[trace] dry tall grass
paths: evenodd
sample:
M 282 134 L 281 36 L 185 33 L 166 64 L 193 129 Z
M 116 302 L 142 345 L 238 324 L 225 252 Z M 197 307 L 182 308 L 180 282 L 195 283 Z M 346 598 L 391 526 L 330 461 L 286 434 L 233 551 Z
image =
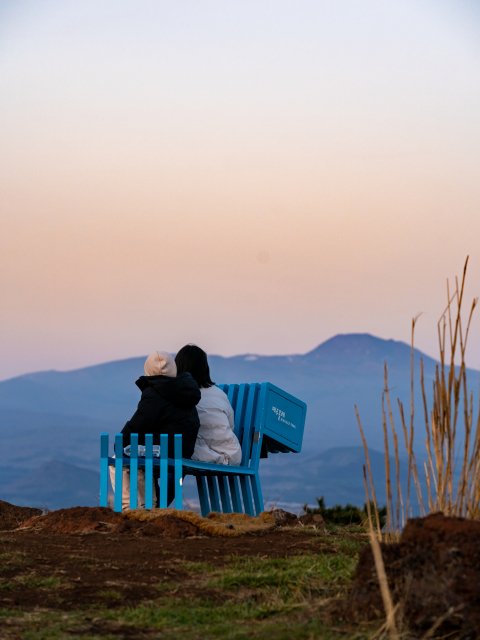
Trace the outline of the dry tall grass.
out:
M 426 434 L 425 443 L 427 458 L 423 468 L 428 494 L 424 502 L 413 445 L 414 439 L 414 333 L 418 316 L 412 320 L 411 339 L 411 392 L 409 421 L 406 420 L 403 404 L 398 400 L 401 425 L 408 457 L 407 491 L 404 501 L 400 481 L 400 468 L 398 438 L 391 403 L 386 363 L 384 370 L 384 389 L 382 399 L 383 426 L 385 443 L 386 486 L 387 502 L 387 534 L 397 534 L 411 513 L 410 499 L 412 479 L 416 490 L 417 499 L 421 515 L 441 511 L 448 515 L 480 520 L 480 407 L 477 408 L 477 419 L 474 427 L 473 392 L 468 393 L 465 354 L 472 315 L 479 299 L 473 299 L 465 331 L 462 321 L 462 308 L 468 261 L 468 256 L 464 267 L 461 285 L 456 278 L 454 292 L 450 296 L 450 288 L 447 280 L 447 306 L 438 323 L 438 333 L 440 356 L 436 369 L 432 392 L 431 411 L 428 407 L 424 376 L 423 359 L 420 360 L 420 380 L 423 402 L 423 411 Z M 367 446 L 358 412 L 355 406 L 360 431 L 364 445 L 369 478 L 375 510 L 378 512 Z M 395 463 L 396 495 L 394 499 L 390 475 L 389 438 L 389 425 L 395 453 Z M 459 481 L 454 480 L 457 458 L 461 468 Z M 456 446 L 459 439 L 464 442 L 460 447 Z

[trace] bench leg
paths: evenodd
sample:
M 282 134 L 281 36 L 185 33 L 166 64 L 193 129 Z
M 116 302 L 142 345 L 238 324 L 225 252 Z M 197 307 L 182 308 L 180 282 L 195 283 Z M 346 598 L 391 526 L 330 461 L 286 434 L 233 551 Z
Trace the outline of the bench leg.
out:
M 206 476 L 196 476 L 196 480 L 201 510 L 202 517 L 206 517 L 210 511 L 208 500 L 207 485 Z
M 108 507 L 108 454 L 109 438 L 108 434 L 101 434 L 101 453 L 100 486 L 100 507 Z
M 129 502 L 130 509 L 137 509 L 138 506 L 137 501 L 138 475 L 138 434 L 131 434 L 131 439 L 130 444 L 131 444 L 130 467 L 130 504 Z
M 231 498 L 232 498 L 233 512 L 236 513 L 243 513 L 241 501 L 241 497 L 238 482 L 238 476 L 229 476 L 228 481 L 229 481 Z
M 221 500 L 223 513 L 227 514 L 232 512 L 230 504 L 229 487 L 228 482 L 228 478 L 225 476 L 219 476 L 218 479 Z
M 130 469 L 129 480 L 130 484 L 129 487 L 130 491 L 129 502 L 129 509 L 136 509 L 140 506 L 137 504 L 138 492 L 138 459 L 131 459 L 130 464 Z
M 210 502 L 213 511 L 217 512 L 221 512 L 220 504 L 218 488 L 215 476 L 207 476 L 208 489 L 209 489 Z
M 251 516 L 254 516 L 254 512 L 251 487 L 249 478 L 245 476 L 240 476 L 240 483 L 242 491 L 245 513 Z
M 264 509 L 264 505 L 263 498 L 261 490 L 260 479 L 258 473 L 251 477 L 252 490 L 255 508 L 256 515 L 258 516 Z
M 145 439 L 145 509 L 153 509 L 153 481 L 154 483 L 153 474 L 153 434 L 146 434 Z
M 123 474 L 123 434 L 115 434 L 115 482 L 114 493 L 115 491 L 114 508 L 114 512 L 122 512 Z
M 182 436 L 179 434 L 174 434 L 174 452 L 175 456 L 174 469 L 175 493 L 175 509 L 179 510 L 183 510 L 183 475 L 182 452 Z
M 168 507 L 168 434 L 160 434 L 160 466 L 159 489 L 159 507 L 163 509 Z

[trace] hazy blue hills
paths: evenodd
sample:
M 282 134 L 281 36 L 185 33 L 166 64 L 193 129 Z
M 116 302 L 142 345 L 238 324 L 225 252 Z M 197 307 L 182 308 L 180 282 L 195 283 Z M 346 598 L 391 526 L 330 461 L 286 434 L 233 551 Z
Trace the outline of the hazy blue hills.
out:
M 329 504 L 349 502 L 360 505 L 365 501 L 362 477 L 362 468 L 365 461 L 363 447 L 341 447 L 328 450 L 302 460 L 296 455 L 277 457 L 262 462 L 262 485 L 265 501 L 272 503 L 277 502 L 286 508 L 295 509 L 304 502 L 315 503 L 315 497 L 322 495 L 328 496 Z M 75 505 L 94 506 L 98 504 L 99 482 L 100 476 L 97 470 L 88 469 L 63 461 L 53 460 L 29 471 L 4 466 L 0 471 L 1 499 L 13 503 L 47 507 L 51 510 Z M 372 470 L 378 490 L 380 501 L 384 502 L 384 455 L 372 450 L 370 457 Z M 187 478 L 183 488 L 186 500 L 194 506 L 198 503 L 194 478 Z M 290 457 L 287 465 L 285 457 Z
M 324 494 L 327 504 L 337 501 L 363 502 L 362 449 L 354 409 L 357 405 L 371 450 L 384 451 L 381 411 L 382 392 L 384 387 L 383 368 L 386 360 L 397 428 L 401 429 L 396 401 L 397 396 L 409 407 L 410 397 L 410 346 L 394 340 L 383 340 L 367 334 L 336 335 L 305 355 L 265 356 L 250 354 L 231 357 L 209 356 L 213 380 L 219 383 L 270 381 L 305 401 L 308 406 L 303 452 L 299 454 L 278 455 L 262 462 L 261 471 L 265 497 L 296 502 L 313 502 L 316 496 Z M 49 371 L 28 374 L 0 382 L 0 422 L 2 437 L 2 469 L 0 473 L 0 492 L 8 499 L 5 491 L 13 492 L 14 483 L 17 498 L 34 496 L 26 486 L 18 483 L 21 477 L 36 472 L 45 475 L 45 464 L 53 460 L 64 462 L 68 460 L 80 469 L 98 472 L 99 435 L 103 430 L 112 434 L 119 431 L 134 412 L 140 395 L 134 381 L 143 373 L 144 356 L 65 372 Z M 419 361 L 423 357 L 427 392 L 431 389 L 436 362 L 415 350 L 415 377 L 419 381 Z M 423 441 L 422 423 L 423 409 L 418 383 L 416 387 L 417 429 L 419 441 Z M 65 477 L 65 501 L 71 494 L 72 505 L 80 499 Z M 468 371 L 469 386 L 477 393 L 479 372 Z M 378 475 L 383 473 L 383 454 L 378 455 Z M 42 493 L 42 501 L 48 503 L 48 494 Z
M 19 477 L 2 482 L 2 498 L 13 504 L 27 504 L 36 506 L 47 507 L 51 510 L 73 506 L 98 506 L 98 500 L 100 476 L 99 472 L 83 468 L 57 460 L 53 460 Z

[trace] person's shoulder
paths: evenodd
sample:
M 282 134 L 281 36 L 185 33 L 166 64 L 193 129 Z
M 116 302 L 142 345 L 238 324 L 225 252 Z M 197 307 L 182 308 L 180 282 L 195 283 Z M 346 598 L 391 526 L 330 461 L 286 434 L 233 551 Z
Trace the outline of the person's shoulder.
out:
M 202 396 L 212 397 L 216 397 L 223 400 L 223 399 L 228 400 L 227 396 L 220 388 L 215 385 L 212 385 L 214 386 L 203 388 L 201 388 L 201 392 Z
M 220 389 L 216 385 L 208 388 L 201 388 L 202 398 L 202 403 L 204 406 L 209 405 L 214 406 L 218 408 L 223 410 L 227 410 L 231 406 L 226 393 Z

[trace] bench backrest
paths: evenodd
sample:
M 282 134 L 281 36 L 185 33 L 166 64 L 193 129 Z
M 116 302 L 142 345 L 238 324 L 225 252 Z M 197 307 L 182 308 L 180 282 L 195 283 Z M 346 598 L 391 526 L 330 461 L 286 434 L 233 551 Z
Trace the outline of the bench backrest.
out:
M 223 384 L 217 386 L 226 393 L 235 413 L 235 432 L 242 446 L 242 466 L 257 465 L 260 452 L 261 437 L 265 436 L 282 451 L 301 452 L 306 414 L 306 404 L 293 396 L 270 383 L 238 384 L 227 385 Z
M 262 434 L 278 444 L 282 451 L 300 452 L 302 447 L 307 405 L 297 398 L 270 383 L 262 383 L 261 388 L 261 393 L 259 398 L 257 411 L 261 411 L 260 421 L 262 426 Z
M 257 383 L 245 384 L 218 385 L 226 394 L 235 412 L 234 431 L 242 447 L 242 455 L 241 466 L 249 466 L 252 459 L 255 459 L 253 448 L 254 433 L 260 429 L 256 427 L 256 413 L 257 403 L 261 385 Z

